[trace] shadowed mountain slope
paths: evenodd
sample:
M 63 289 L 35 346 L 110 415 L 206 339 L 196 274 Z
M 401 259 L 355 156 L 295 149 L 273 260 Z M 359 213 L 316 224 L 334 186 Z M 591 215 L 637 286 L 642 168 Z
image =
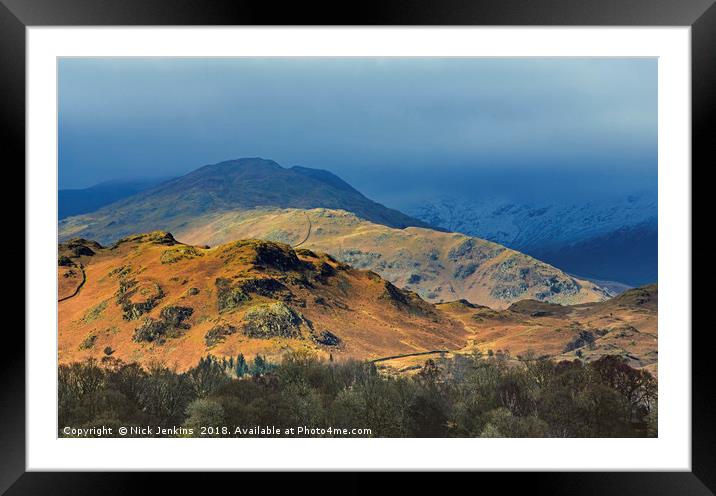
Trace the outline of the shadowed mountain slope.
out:
M 366 220 L 391 227 L 428 226 L 423 222 L 370 200 L 339 178 L 327 171 L 302 167 L 284 168 L 272 160 L 257 158 L 245 158 L 204 166 L 190 173 L 101 208 L 95 212 L 62 220 L 59 225 L 60 240 L 76 237 L 94 239 L 102 243 L 110 243 L 129 234 L 160 229 L 174 232 L 197 217 L 212 213 L 261 207 L 299 208 L 304 209 L 321 207 L 347 210 Z
M 104 206 L 152 187 L 166 180 L 166 178 L 156 179 L 125 181 L 110 181 L 102 183 L 83 189 L 59 189 L 58 194 L 58 219 L 62 220 L 67 217 L 78 215 L 94 211 Z

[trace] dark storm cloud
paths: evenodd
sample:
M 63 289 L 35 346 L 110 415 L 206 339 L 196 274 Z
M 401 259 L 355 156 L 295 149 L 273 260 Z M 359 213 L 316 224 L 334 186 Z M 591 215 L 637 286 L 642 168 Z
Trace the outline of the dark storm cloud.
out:
M 509 188 L 509 178 L 526 178 L 512 185 L 525 191 L 558 190 L 587 193 L 590 188 L 632 189 L 656 187 L 657 59 L 527 59 L 331 58 L 185 59 L 104 59 L 62 59 L 59 64 L 59 187 L 81 187 L 112 179 L 180 175 L 207 163 L 247 156 L 271 158 L 286 166 L 299 164 L 332 170 L 368 194 L 386 202 L 418 194 L 456 190 L 475 191 L 500 184 Z

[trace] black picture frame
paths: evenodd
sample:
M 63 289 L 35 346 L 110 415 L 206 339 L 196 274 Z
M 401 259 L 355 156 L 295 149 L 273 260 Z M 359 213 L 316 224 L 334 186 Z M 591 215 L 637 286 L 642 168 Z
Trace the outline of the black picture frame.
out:
M 367 1 L 345 4 L 323 2 L 278 4 L 238 0 L 29 0 L 0 0 L 0 146 L 7 170 L 18 171 L 25 162 L 25 81 L 26 26 L 199 25 L 466 25 L 690 26 L 692 47 L 692 209 L 695 220 L 703 210 L 708 212 L 707 197 L 698 190 L 709 187 L 708 181 L 693 181 L 695 172 L 703 179 L 704 171 L 713 166 L 716 105 L 716 4 L 711 0 L 445 0 L 439 3 L 426 0 L 397 0 Z M 712 273 L 700 275 L 692 288 L 692 362 L 692 472 L 542 473 L 508 475 L 510 487 L 524 483 L 548 494 L 712 494 L 716 491 L 716 441 L 714 425 L 716 418 L 714 374 L 710 364 L 710 328 L 696 326 L 716 292 L 706 287 L 698 290 L 699 280 L 711 279 L 713 268 L 705 268 Z M 157 476 L 152 474 L 94 473 L 53 473 L 25 472 L 25 340 L 20 332 L 6 332 L 3 341 L 6 350 L 0 364 L 0 494 L 114 494 L 135 493 Z M 375 489 L 362 476 L 351 474 L 340 479 L 341 492 L 367 492 Z M 706 260 L 706 243 L 694 243 L 708 232 L 708 220 L 692 233 L 692 263 Z M 163 477 L 166 493 L 171 485 L 186 486 L 188 474 L 175 474 L 169 482 Z M 480 474 L 479 487 L 486 488 L 491 481 L 505 480 L 506 474 Z M 411 478 L 419 483 L 423 492 L 433 488 L 419 475 Z M 215 474 L 210 485 L 227 478 L 229 474 Z M 326 487 L 336 486 L 332 481 L 324 480 Z M 393 490 L 388 484 L 382 490 Z

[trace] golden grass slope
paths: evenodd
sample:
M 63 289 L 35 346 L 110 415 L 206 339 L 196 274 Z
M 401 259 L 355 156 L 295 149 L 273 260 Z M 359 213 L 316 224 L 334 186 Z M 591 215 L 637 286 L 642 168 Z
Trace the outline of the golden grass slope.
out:
M 256 240 L 242 240 L 208 248 L 180 244 L 169 233 L 155 232 L 126 238 L 108 249 L 82 239 L 61 245 L 58 278 L 61 298 L 71 295 L 77 288 L 76 280 L 69 282 L 68 271 L 85 274 L 85 282 L 76 294 L 58 303 L 59 343 L 58 355 L 60 364 L 110 355 L 126 361 L 147 364 L 157 360 L 183 369 L 193 365 L 209 352 L 217 356 L 234 356 L 243 352 L 248 358 L 259 353 L 274 359 L 287 350 L 309 350 L 323 356 L 368 358 L 438 349 L 460 349 L 466 344 L 464 325 L 445 316 L 411 292 L 400 290 L 372 272 L 353 269 L 329 256 L 302 249 L 294 250 L 286 245 Z
M 571 277 L 558 269 L 528 256 L 495 243 L 457 233 L 449 233 L 414 227 L 396 229 L 370 222 L 342 210 L 318 209 L 263 209 L 215 214 L 195 219 L 175 230 L 177 238 L 186 243 L 215 245 L 238 239 L 251 238 L 272 240 L 325 252 L 356 268 L 372 270 L 399 287 L 414 291 L 427 301 L 436 302 L 464 299 L 495 308 L 505 308 L 516 301 L 529 298 L 566 305 L 602 301 L 609 297 L 605 291 L 593 283 Z

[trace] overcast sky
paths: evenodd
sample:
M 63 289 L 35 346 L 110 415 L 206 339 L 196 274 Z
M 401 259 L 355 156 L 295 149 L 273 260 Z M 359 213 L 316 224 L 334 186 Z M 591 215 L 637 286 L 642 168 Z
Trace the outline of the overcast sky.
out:
M 203 165 L 234 158 L 256 156 L 273 159 L 284 166 L 301 165 L 331 170 L 371 197 L 398 207 L 423 195 L 457 194 L 481 195 L 493 192 L 500 194 L 585 197 L 655 189 L 657 168 L 657 59 L 491 58 L 253 58 L 247 59 L 85 58 L 59 60 L 59 187 L 78 188 L 109 180 L 181 175 Z

